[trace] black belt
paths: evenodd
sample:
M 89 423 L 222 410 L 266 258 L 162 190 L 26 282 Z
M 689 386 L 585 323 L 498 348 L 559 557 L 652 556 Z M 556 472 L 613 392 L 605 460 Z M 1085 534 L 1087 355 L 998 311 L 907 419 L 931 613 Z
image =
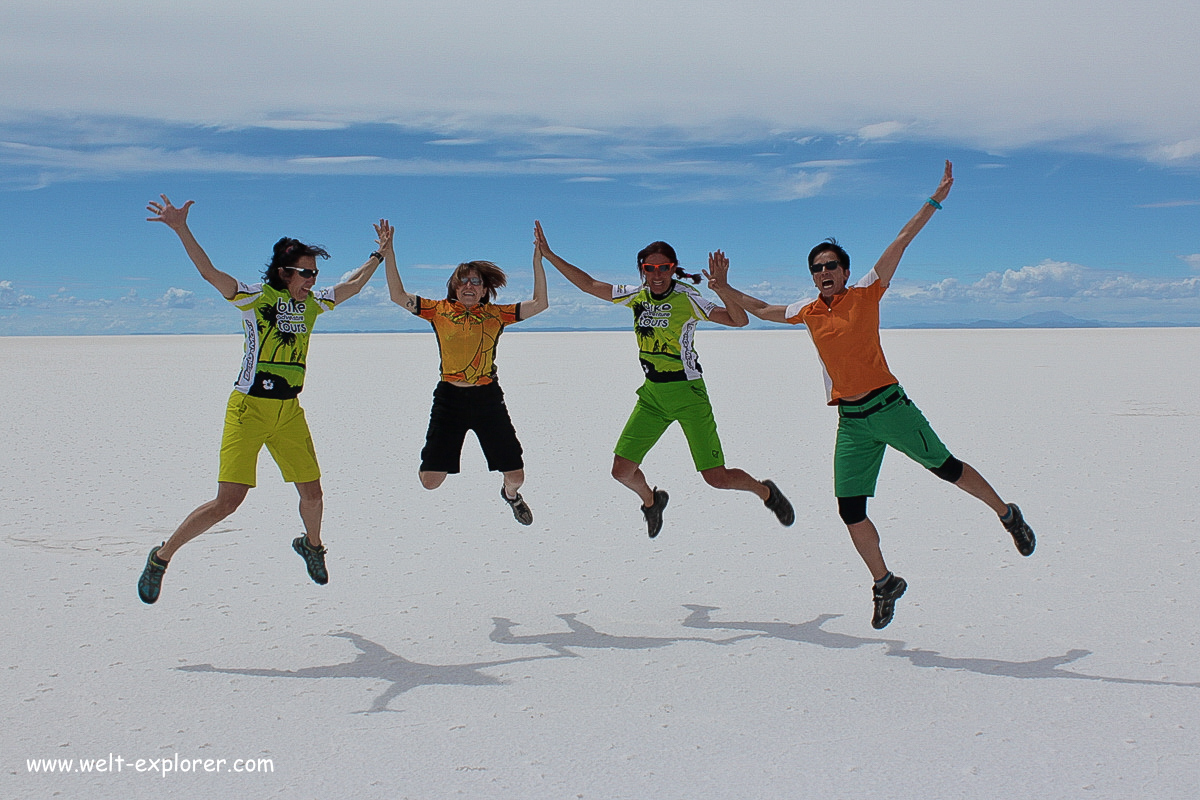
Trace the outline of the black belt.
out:
M 905 398 L 902 388 L 897 383 L 891 386 L 879 389 L 860 400 L 850 404 L 843 402 L 839 404 L 839 415 L 848 418 L 865 418 Z M 877 398 L 878 402 L 868 406 L 866 404 Z

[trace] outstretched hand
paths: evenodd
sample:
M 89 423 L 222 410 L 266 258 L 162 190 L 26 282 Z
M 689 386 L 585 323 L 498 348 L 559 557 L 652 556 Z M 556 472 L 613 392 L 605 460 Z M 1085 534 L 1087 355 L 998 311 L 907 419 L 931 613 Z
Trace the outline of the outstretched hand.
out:
M 954 181 L 952 173 L 952 163 L 946 159 L 944 173 L 938 187 L 930 198 L 939 203 L 947 197 Z
M 377 234 L 377 242 L 379 252 L 386 255 L 393 251 L 393 243 L 395 228 L 391 225 L 387 219 L 380 219 L 379 223 L 375 224 L 374 227 Z
M 194 201 L 190 200 L 186 202 L 182 208 L 175 207 L 164 193 L 160 195 L 162 202 L 150 201 L 146 207 L 155 216 L 148 217 L 146 221 L 157 221 L 162 222 L 177 231 L 186 227 L 188 212 Z
M 534 229 L 534 234 L 535 256 L 540 257 L 547 256 L 552 252 L 549 246 L 539 220 L 535 220 Z
M 709 269 L 703 271 L 709 288 L 718 292 L 728 287 L 727 276 L 729 265 L 729 260 L 721 249 L 709 254 Z

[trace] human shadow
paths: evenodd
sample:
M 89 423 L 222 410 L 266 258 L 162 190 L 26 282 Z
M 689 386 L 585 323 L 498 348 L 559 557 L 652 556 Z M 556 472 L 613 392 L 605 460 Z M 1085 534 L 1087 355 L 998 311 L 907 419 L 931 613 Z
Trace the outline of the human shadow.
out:
M 546 633 L 527 635 L 513 635 L 512 629 L 521 625 L 506 618 L 493 617 L 494 628 L 489 636 L 491 641 L 504 644 L 531 644 L 542 645 L 563 656 L 578 656 L 571 648 L 643 650 L 665 647 L 682 642 L 699 642 L 720 645 L 755 637 L 759 634 L 742 635 L 724 639 L 713 639 L 701 637 L 663 637 L 621 636 L 604 633 L 585 623 L 578 620 L 575 612 L 555 615 L 569 626 L 569 632 Z
M 998 659 L 949 657 L 936 651 L 906 647 L 903 641 L 871 637 L 859 637 L 829 632 L 822 629 L 823 624 L 842 615 L 823 614 L 806 623 L 797 624 L 774 622 L 712 622 L 710 615 L 718 607 L 684 604 L 690 612 L 682 624 L 686 627 L 708 630 L 728 630 L 757 631 L 760 636 L 841 649 L 873 644 L 884 644 L 886 656 L 906 659 L 916 667 L 960 670 L 984 675 L 1028 679 L 1056 678 L 1098 681 L 1106 683 L 1200 688 L 1200 682 L 1186 682 L 1102 676 L 1061 668 L 1093 653 L 1087 649 L 1072 649 L 1063 654 L 1026 661 L 1007 661 Z
M 176 668 L 182 671 L 270 677 L 303 678 L 361 678 L 387 681 L 390 685 L 363 714 L 390 711 L 389 704 L 398 696 L 416 687 L 439 685 L 472 686 L 487 686 L 504 685 L 503 681 L 480 671 L 488 668 L 529 661 L 562 658 L 560 653 L 464 664 L 436 665 L 410 661 L 353 632 L 338 632 L 330 635 L 350 640 L 359 652 L 353 660 L 339 664 L 288 670 L 257 668 L 219 668 L 209 664 L 189 665 Z

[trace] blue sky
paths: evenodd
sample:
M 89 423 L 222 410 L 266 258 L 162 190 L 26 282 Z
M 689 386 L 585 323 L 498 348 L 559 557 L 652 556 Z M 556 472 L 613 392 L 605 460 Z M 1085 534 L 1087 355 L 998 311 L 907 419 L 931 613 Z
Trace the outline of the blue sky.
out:
M 530 296 L 531 222 L 540 218 L 556 251 L 605 281 L 635 280 L 634 253 L 652 239 L 666 239 L 697 272 L 714 247 L 729 253 L 735 285 L 781 304 L 814 293 L 802 263 L 811 245 L 833 235 L 848 248 L 857 274 L 864 272 L 937 184 L 945 157 L 955 162 L 956 184 L 946 205 L 909 249 L 884 307 L 884 324 L 964 322 L 1054 311 L 1113 323 L 1200 323 L 1200 105 L 1195 102 L 1200 14 L 1194 3 L 962 2 L 815 4 L 788 2 L 365 2 L 351 8 L 323 2 L 196 2 L 179 11 L 141 0 L 55 4 L 5 0 L 0 18 L 0 335 L 205 332 L 237 332 L 236 314 L 198 275 L 167 227 L 145 222 L 145 203 L 164 191 L 177 203 L 193 199 L 192 228 L 219 267 L 246 281 L 256 279 L 275 239 L 287 235 L 322 244 L 334 255 L 322 270 L 333 281 L 360 264 L 373 247 L 372 222 L 384 215 L 398 227 L 397 253 L 410 290 L 438 297 L 451 264 L 482 257 L 502 264 L 512 278 L 505 302 Z M 361 295 L 321 321 L 322 330 L 420 330 L 426 327 L 388 302 L 382 273 Z M 551 307 L 528 327 L 622 327 L 628 314 L 581 294 L 551 272 Z

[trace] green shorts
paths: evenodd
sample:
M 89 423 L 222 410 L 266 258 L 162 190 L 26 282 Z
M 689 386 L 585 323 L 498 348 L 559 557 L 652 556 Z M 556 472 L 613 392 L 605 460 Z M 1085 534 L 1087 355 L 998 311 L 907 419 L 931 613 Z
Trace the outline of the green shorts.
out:
M 724 458 L 710 401 L 703 381 L 698 379 L 661 383 L 647 381 L 637 390 L 638 400 L 619 438 L 614 451 L 615 455 L 640 464 L 673 421 L 678 421 L 686 437 L 696 470 L 701 471 L 724 465 Z
M 256 486 L 257 456 L 264 444 L 279 468 L 284 480 L 293 483 L 307 483 L 321 478 L 313 443 L 303 410 L 295 398 L 283 400 L 250 396 L 234 390 L 228 400 L 220 454 L 218 481 Z
M 835 496 L 841 497 L 873 496 L 886 447 L 891 446 L 929 469 L 940 467 L 951 455 L 920 411 L 905 394 L 900 385 L 894 385 L 858 403 L 839 405 L 839 420 L 834 458 Z

